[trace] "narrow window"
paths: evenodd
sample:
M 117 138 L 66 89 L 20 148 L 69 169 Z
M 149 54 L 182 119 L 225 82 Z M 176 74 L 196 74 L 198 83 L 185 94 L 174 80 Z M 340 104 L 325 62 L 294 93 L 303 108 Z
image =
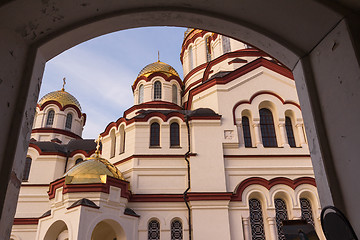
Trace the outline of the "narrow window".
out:
M 65 129 L 70 130 L 71 130 L 72 124 L 72 114 L 68 113 L 66 117 Z
M 170 146 L 173 147 L 180 146 L 180 142 L 179 129 L 179 124 L 174 122 L 170 126 Z
M 259 110 L 260 116 L 260 123 L 261 131 L 263 146 L 266 147 L 277 147 L 277 143 L 275 131 L 273 118 L 272 114 L 270 110 L 265 108 L 263 108 Z
M 281 199 L 276 199 L 274 200 L 275 204 L 276 216 L 276 221 L 278 236 L 278 240 L 286 240 L 283 232 L 282 227 L 283 226 L 282 221 L 287 220 L 288 220 L 287 209 L 285 201 Z
M 124 153 L 125 151 L 125 130 L 123 124 L 120 129 L 120 154 Z
M 206 61 L 209 62 L 211 61 L 211 52 L 210 39 L 208 36 L 205 40 L 206 56 Z
M 181 221 L 177 220 L 173 220 L 171 223 L 171 240 L 181 240 L 183 239 L 182 226 L 182 225 Z
M 291 147 L 296 147 L 295 137 L 294 136 L 292 124 L 291 119 L 288 117 L 286 117 L 285 120 L 285 126 L 287 135 L 288 143 L 290 146 Z
M 53 125 L 55 112 L 53 111 L 55 110 L 50 110 L 48 113 L 46 124 L 47 127 L 49 127 Z
M 148 225 L 148 240 L 159 240 L 160 238 L 160 225 L 158 221 L 156 220 L 151 220 Z
M 223 54 L 230 52 L 231 50 L 230 40 L 229 37 L 223 36 L 222 37 L 222 42 Z
M 312 210 L 310 202 L 307 198 L 300 198 L 301 212 L 302 219 L 306 220 L 309 223 L 314 226 L 313 216 L 312 214 Z
M 156 81 L 154 84 L 154 100 L 161 100 L 162 96 L 161 86 L 161 82 L 160 81 Z
M 189 48 L 189 54 L 188 52 L 189 56 L 189 70 L 192 70 L 193 68 L 193 49 L 191 45 Z
M 176 85 L 172 85 L 172 102 L 176 104 L 178 103 L 177 98 L 178 100 L 178 92 L 177 87 Z
M 140 104 L 144 102 L 144 86 L 142 85 L 140 85 L 139 90 L 138 104 Z
M 259 200 L 255 199 L 251 199 L 249 200 L 250 220 L 251 230 L 252 236 L 252 240 L 265 240 L 265 236 L 263 220 L 261 204 Z
M 23 173 L 23 177 L 22 181 L 28 181 L 30 171 L 32 160 L 30 157 L 27 157 L 25 161 L 25 167 Z
M 252 147 L 252 142 L 251 137 L 250 126 L 248 117 L 244 116 L 242 118 L 242 124 L 244 139 L 245 147 Z
M 82 158 L 78 158 L 75 162 L 75 166 L 76 165 L 82 162 L 84 160 Z
M 116 148 L 116 141 L 115 130 L 112 130 L 110 134 L 111 142 L 111 151 L 110 158 L 111 158 L 115 156 Z
M 157 123 L 155 122 L 151 124 L 150 135 L 150 146 L 155 147 L 161 146 L 160 145 L 160 125 Z

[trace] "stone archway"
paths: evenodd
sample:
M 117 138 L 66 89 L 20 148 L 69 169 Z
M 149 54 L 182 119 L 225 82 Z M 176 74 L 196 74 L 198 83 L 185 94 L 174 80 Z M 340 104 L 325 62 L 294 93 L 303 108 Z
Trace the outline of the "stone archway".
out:
M 103 220 L 96 225 L 92 232 L 91 236 L 91 240 L 126 240 L 125 232 L 124 231 L 120 224 L 113 220 Z
M 241 2 L 230 0 L 225 4 L 215 0 L 203 1 L 193 1 L 181 0 L 172 2 L 136 0 L 129 2 L 88 0 L 84 2 L 47 0 L 37 1 L 30 5 L 26 0 L 13 0 L 0 4 L 0 35 L 2 39 L 0 46 L 0 64 L 1 123 L 3 132 L 0 136 L 0 179 L 4 184 L 0 184 L 0 201 L 1 211 L 0 234 L 9 235 L 11 226 L 8 219 L 12 219 L 16 208 L 15 204 L 21 181 L 22 168 L 28 141 L 45 62 L 54 56 L 77 44 L 94 37 L 110 32 L 133 27 L 167 25 L 196 27 L 221 33 L 246 42 L 266 51 L 293 71 L 303 112 L 320 196 L 323 205 L 334 204 L 346 212 L 351 222 L 360 223 L 360 217 L 356 214 L 359 209 L 360 189 L 352 183 L 357 182 L 357 171 L 360 167 L 357 157 L 360 153 L 357 143 L 358 139 L 360 115 L 356 110 L 360 101 L 359 61 L 360 31 L 359 16 L 360 4 L 344 0 L 334 1 L 330 4 L 323 1 L 309 0 L 305 2 L 301 0 L 289 1 L 278 0 L 270 2 L 265 0 Z M 360 235 L 360 227 L 355 227 L 356 232 Z

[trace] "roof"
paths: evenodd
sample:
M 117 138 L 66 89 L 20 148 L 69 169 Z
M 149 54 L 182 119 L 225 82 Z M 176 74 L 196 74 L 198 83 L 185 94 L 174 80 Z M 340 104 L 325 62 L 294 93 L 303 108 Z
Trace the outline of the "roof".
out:
M 72 95 L 64 90 L 59 90 L 61 91 L 54 91 L 47 94 L 42 97 L 38 103 L 39 106 L 41 106 L 47 102 L 51 101 L 55 101 L 59 103 L 63 107 L 67 105 L 74 105 L 78 107 L 81 111 L 81 107 L 80 104 L 76 98 Z
M 147 77 L 153 73 L 158 72 L 160 72 L 166 74 L 167 76 L 174 75 L 178 77 L 179 77 L 178 73 L 176 71 L 173 67 L 168 64 L 158 61 L 150 64 L 149 64 L 146 66 L 139 72 L 138 77 L 145 76 Z
M 31 144 L 35 145 L 40 148 L 41 152 L 62 153 L 64 154 L 73 152 L 77 150 L 82 150 L 88 153 L 93 152 L 96 148 L 96 144 L 93 139 L 73 139 L 68 142 L 68 144 L 60 144 L 56 142 L 42 141 L 31 141 Z

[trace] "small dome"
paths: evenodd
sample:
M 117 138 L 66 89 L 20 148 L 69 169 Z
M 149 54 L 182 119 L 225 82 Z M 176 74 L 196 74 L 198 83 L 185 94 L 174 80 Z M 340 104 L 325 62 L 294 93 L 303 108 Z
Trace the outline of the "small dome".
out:
M 166 74 L 167 76 L 174 75 L 178 77 L 180 77 L 179 76 L 175 69 L 169 65 L 165 63 L 158 61 L 145 66 L 140 72 L 139 71 L 138 77 L 142 76 L 146 76 L 147 77 L 153 73 L 158 72 L 160 72 Z
M 61 91 L 57 91 L 51 92 L 42 97 L 38 103 L 41 106 L 47 102 L 50 101 L 55 101 L 61 104 L 62 108 L 63 107 L 70 104 L 77 106 L 80 110 L 81 112 L 81 108 L 80 104 L 76 98 L 69 93 L 64 90 L 59 90 Z
M 107 160 L 100 157 L 95 156 L 95 157 L 88 158 L 84 161 L 74 166 L 65 173 L 65 184 L 76 184 L 99 183 L 106 183 L 107 179 L 107 176 L 113 177 L 119 179 L 124 180 L 121 172 L 113 165 Z

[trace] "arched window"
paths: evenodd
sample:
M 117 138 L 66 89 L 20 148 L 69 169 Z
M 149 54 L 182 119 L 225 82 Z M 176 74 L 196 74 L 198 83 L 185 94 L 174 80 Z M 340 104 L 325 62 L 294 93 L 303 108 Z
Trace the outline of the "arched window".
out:
M 162 96 L 162 91 L 161 87 L 162 89 L 161 83 L 160 81 L 156 81 L 154 84 L 154 100 L 161 100 Z
M 272 114 L 270 110 L 265 108 L 261 108 L 259 112 L 260 114 L 260 123 L 261 131 L 263 146 L 266 147 L 277 147 L 276 133 L 275 132 L 274 123 Z
M 156 147 L 160 146 L 160 125 L 158 123 L 154 122 L 153 124 L 152 122 L 150 129 L 150 146 L 152 147 Z
M 178 92 L 177 87 L 174 83 L 174 85 L 172 85 L 172 102 L 176 104 L 178 103 Z
M 276 222 L 278 235 L 278 239 L 281 240 L 285 240 L 285 238 L 282 228 L 283 225 L 281 221 L 288 220 L 288 217 L 286 204 L 284 200 L 280 199 L 275 199 L 274 201 L 275 205 L 276 215 Z
M 112 130 L 110 134 L 111 142 L 111 149 L 110 158 L 111 158 L 115 156 L 116 148 L 116 141 L 115 130 Z
M 310 202 L 307 198 L 300 198 L 301 212 L 302 219 L 306 220 L 309 223 L 314 226 L 313 216 L 312 214 L 312 210 Z
M 231 51 L 230 38 L 225 36 L 222 36 L 222 42 L 223 54 L 227 53 Z
M 252 142 L 251 137 L 250 126 L 248 117 L 244 116 L 242 118 L 242 124 L 243 132 L 245 147 L 252 147 Z
M 173 220 L 171 223 L 171 240 L 181 240 L 183 239 L 182 226 L 182 225 L 181 221 L 177 220 Z
M 194 66 L 193 63 L 194 65 L 193 60 L 193 49 L 191 45 L 189 48 L 189 54 L 188 52 L 189 56 L 189 70 L 192 70 Z
M 49 127 L 53 125 L 55 112 L 53 111 L 55 110 L 50 110 L 48 113 L 47 117 L 46 126 Z
M 66 117 L 65 129 L 70 130 L 71 130 L 72 124 L 72 118 L 73 118 L 71 113 L 68 113 Z
M 78 158 L 77 160 L 76 158 L 75 165 L 80 163 L 84 160 L 82 158 Z
M 138 104 L 140 104 L 144 102 L 144 85 L 140 85 L 139 89 Z
M 123 124 L 120 128 L 120 154 L 124 153 L 125 151 L 125 129 Z
M 148 240 L 159 240 L 160 238 L 160 223 L 156 220 L 151 220 L 148 225 Z
M 209 62 L 211 61 L 211 51 L 210 42 L 210 38 L 208 37 L 206 37 L 205 41 L 206 57 L 206 61 Z
M 26 181 L 28 180 L 31 166 L 32 160 L 30 157 L 27 157 L 25 161 L 25 167 L 23 173 L 23 177 L 22 181 Z
M 252 236 L 252 240 L 265 240 L 265 234 L 263 220 L 261 204 L 259 200 L 255 199 L 251 199 L 249 200 L 250 220 L 251 230 Z
M 170 128 L 170 146 L 173 147 L 180 146 L 180 142 L 179 129 L 179 124 L 175 122 L 173 123 L 171 123 Z
M 287 135 L 288 143 L 290 146 L 291 147 L 296 147 L 295 137 L 294 136 L 292 124 L 291 119 L 288 117 L 286 117 L 285 120 L 285 126 Z

